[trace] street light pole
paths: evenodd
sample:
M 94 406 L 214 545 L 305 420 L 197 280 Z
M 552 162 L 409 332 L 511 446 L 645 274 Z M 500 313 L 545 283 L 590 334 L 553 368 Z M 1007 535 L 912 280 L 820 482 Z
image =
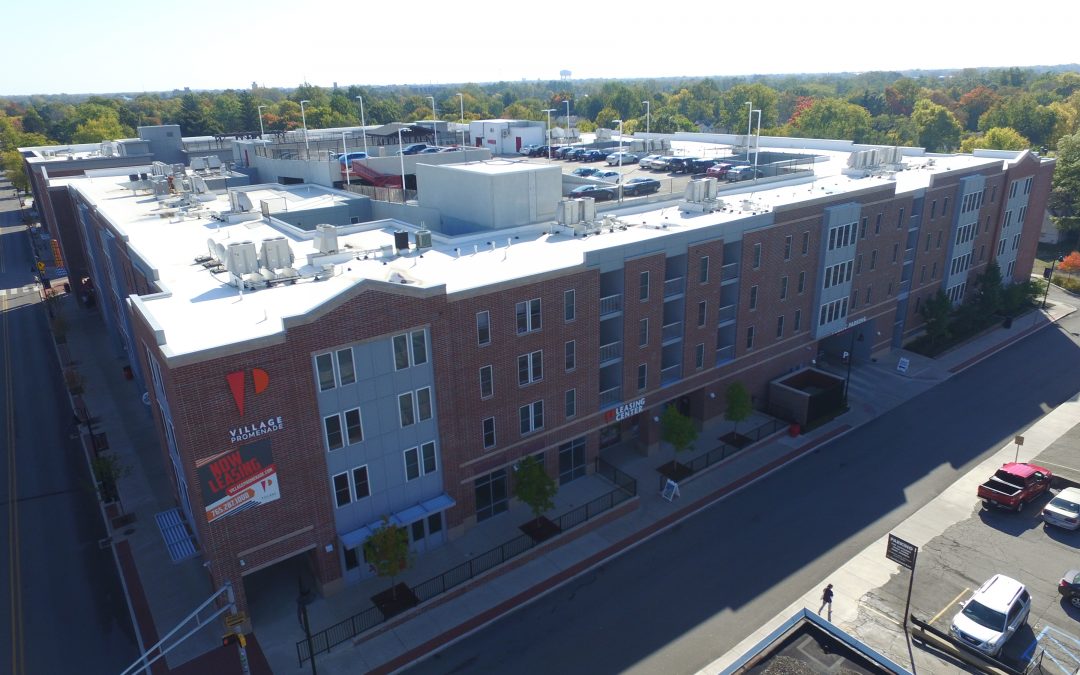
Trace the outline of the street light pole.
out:
M 349 161 L 346 140 L 346 132 L 342 131 L 343 154 L 343 158 L 345 161 L 344 165 L 347 185 L 351 186 L 351 178 L 350 174 L 351 172 L 350 159 Z
M 646 153 L 650 145 L 649 132 L 650 134 L 651 110 L 651 101 L 644 101 L 642 102 L 646 107 L 647 126 L 645 144 L 646 142 Z
M 1044 297 L 1041 304 L 1041 309 L 1045 309 L 1049 288 L 1052 282 L 1053 273 L 1056 266 L 1057 262 L 1063 262 L 1063 256 L 1058 256 L 1058 258 L 1052 262 L 1049 274 L 1046 278 L 1046 287 L 1044 293 Z
M 755 109 L 751 111 L 757 114 L 757 135 L 755 141 L 754 164 L 754 182 L 758 179 L 757 173 L 759 149 L 760 137 L 761 111 L 760 109 Z
M 397 132 L 399 139 L 399 153 L 402 188 L 402 203 L 406 203 L 405 194 L 405 175 L 403 146 L 402 133 L 402 128 L 398 128 Z
M 368 147 L 366 137 L 366 125 L 364 111 L 363 101 L 362 96 L 356 96 L 356 98 L 359 102 L 361 119 L 361 123 L 364 151 L 366 154 L 368 151 Z
M 747 101 L 745 104 L 749 106 L 748 117 L 748 130 L 746 140 L 746 159 L 749 163 L 750 144 L 750 140 L 752 132 L 753 110 L 753 105 L 751 101 Z
M 305 147 L 308 151 L 309 149 L 308 133 L 306 123 L 306 117 L 304 105 L 311 102 L 308 100 L 301 100 L 300 103 L 302 115 L 303 131 Z
M 618 200 L 621 204 L 623 200 L 623 184 L 622 180 L 623 150 L 623 125 L 624 123 L 622 119 L 617 119 L 612 121 L 619 125 L 620 144 L 619 147 L 619 167 L 618 190 Z
M 564 103 L 565 103 L 567 111 L 567 138 L 568 144 L 570 141 L 570 104 L 571 100 L 567 99 Z
M 434 143 L 435 146 L 438 147 L 437 125 L 437 114 L 435 104 L 435 96 L 430 96 L 426 98 L 428 98 L 431 100 L 433 113 L 433 121 Z
M 854 357 L 854 353 L 857 331 L 853 326 L 849 348 L 847 355 L 847 368 L 844 386 L 843 399 L 844 406 L 847 406 L 852 364 Z M 862 335 L 858 333 L 858 340 L 862 342 Z
M 263 120 L 262 116 L 262 112 L 261 112 L 263 108 L 268 107 L 267 105 L 262 105 L 257 107 L 258 115 L 259 119 L 260 135 L 260 141 L 264 134 Z
M 461 130 L 461 144 L 464 153 L 465 141 L 465 128 L 464 115 L 463 94 L 459 92 L 457 95 L 459 97 L 460 107 L 460 119 L 462 127 Z
M 547 147 L 547 152 L 549 161 L 552 157 L 551 148 L 551 113 L 556 111 L 556 109 L 544 109 L 543 112 L 547 113 L 547 125 L 546 129 Z

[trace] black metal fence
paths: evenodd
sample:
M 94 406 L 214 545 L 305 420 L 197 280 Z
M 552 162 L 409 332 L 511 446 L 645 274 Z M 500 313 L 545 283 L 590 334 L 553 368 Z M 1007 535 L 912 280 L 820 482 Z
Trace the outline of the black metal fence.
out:
M 739 432 L 739 435 L 750 439 L 750 443 L 738 446 L 723 442 L 717 447 L 703 455 L 696 457 L 688 463 L 683 463 L 690 471 L 690 475 L 697 473 L 714 464 L 738 453 L 744 447 L 774 433 L 779 430 L 789 426 L 788 422 L 776 419 L 770 420 L 746 432 Z M 661 474 L 660 480 L 661 488 L 667 479 L 667 478 Z
M 425 602 L 490 570 L 518 556 L 536 546 L 536 542 L 527 535 L 521 535 L 470 559 L 459 565 L 416 585 L 411 588 L 419 603 Z M 310 652 L 306 638 L 295 643 L 300 667 L 314 655 L 328 652 L 334 647 L 384 622 L 386 618 L 377 607 L 371 607 L 327 628 L 312 634 Z M 602 475 L 617 485 L 615 489 L 583 505 L 561 515 L 555 521 L 561 533 L 571 529 L 623 503 L 637 494 L 636 482 L 633 478 L 598 459 L 597 470 L 601 472 L 600 461 L 605 465 Z

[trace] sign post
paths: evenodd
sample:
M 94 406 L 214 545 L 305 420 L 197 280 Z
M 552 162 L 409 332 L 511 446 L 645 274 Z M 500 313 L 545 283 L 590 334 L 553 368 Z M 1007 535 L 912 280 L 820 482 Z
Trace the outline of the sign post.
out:
M 916 673 L 908 626 L 908 620 L 910 609 L 910 601 L 914 576 L 914 571 L 917 559 L 918 547 L 890 533 L 887 545 L 886 558 L 910 570 L 909 585 L 903 619 L 903 628 L 908 648 L 913 675 Z
M 1016 449 L 1014 457 L 1014 463 L 1018 461 L 1018 455 L 1020 447 L 1024 445 L 1024 437 L 1021 435 L 1015 435 L 1014 441 L 1016 445 Z

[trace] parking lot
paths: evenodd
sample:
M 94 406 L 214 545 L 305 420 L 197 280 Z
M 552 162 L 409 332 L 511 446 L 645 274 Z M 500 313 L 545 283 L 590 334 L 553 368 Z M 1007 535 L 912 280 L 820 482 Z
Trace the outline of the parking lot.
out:
M 1032 599 L 1030 616 L 1026 624 L 1006 644 L 1000 656 L 1001 661 L 1022 671 L 1032 660 L 1041 659 L 1043 673 L 1073 673 L 1080 665 L 1080 612 L 1059 595 L 1057 588 L 1064 571 L 1080 568 L 1080 531 L 1069 531 L 1043 524 L 1039 511 L 1065 484 L 1056 479 L 1050 494 L 1042 496 L 1019 513 L 985 509 L 973 493 L 970 516 L 952 526 L 920 550 L 911 601 L 911 614 L 946 634 L 962 603 L 992 575 L 1000 573 L 1025 583 Z M 902 618 L 909 577 L 905 571 L 863 598 L 867 619 L 893 631 Z M 1080 455 L 1080 424 L 1031 461 L 1047 468 L 1066 481 L 1080 479 L 1080 467 L 1075 466 Z

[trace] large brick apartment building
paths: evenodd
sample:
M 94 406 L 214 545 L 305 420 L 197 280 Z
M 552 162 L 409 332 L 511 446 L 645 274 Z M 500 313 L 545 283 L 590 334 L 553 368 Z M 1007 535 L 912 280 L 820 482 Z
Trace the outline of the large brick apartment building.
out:
M 940 289 L 960 303 L 972 279 L 995 260 L 1008 284 L 1028 279 L 1054 164 L 1027 152 L 929 156 L 914 148 L 877 169 L 854 171 L 843 144 L 803 140 L 801 153 L 820 156 L 813 171 L 733 187 L 708 203 L 626 201 L 588 223 L 544 221 L 450 236 L 413 225 L 405 208 L 383 218 L 380 206 L 355 194 L 307 185 L 263 184 L 189 198 L 179 193 L 192 176 L 150 176 L 158 189 L 125 185 L 129 175 L 57 178 L 49 186 L 69 189 L 89 271 L 102 291 L 104 311 L 118 342 L 138 364 L 161 435 L 162 458 L 216 584 L 229 580 L 242 591 L 245 574 L 303 555 L 326 593 L 369 574 L 360 546 L 385 515 L 406 527 L 419 554 L 506 510 L 513 488 L 507 472 L 522 456 L 542 454 L 546 469 L 564 484 L 587 474 L 605 445 L 635 439 L 646 452 L 660 440 L 655 416 L 672 402 L 701 422 L 723 413 L 725 387 L 737 380 L 748 386 L 759 409 L 766 406 L 769 382 L 827 352 L 854 347 L 856 360 L 903 342 L 920 331 L 919 306 Z M 422 204 L 429 225 L 438 205 Z

